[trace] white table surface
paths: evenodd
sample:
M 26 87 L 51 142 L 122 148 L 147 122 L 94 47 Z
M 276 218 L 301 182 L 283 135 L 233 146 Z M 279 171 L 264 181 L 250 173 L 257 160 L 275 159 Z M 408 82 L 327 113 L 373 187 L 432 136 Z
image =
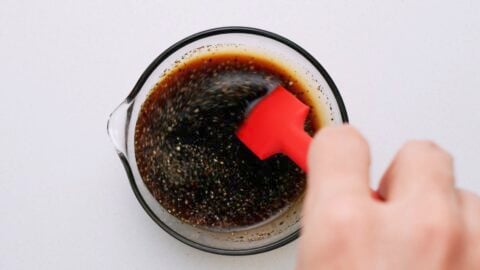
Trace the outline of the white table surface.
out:
M 192 33 L 217 26 L 242 25 L 265 28 L 290 38 L 312 53 L 327 69 L 343 95 L 352 123 L 364 133 L 372 145 L 373 164 L 372 175 L 377 180 L 399 146 L 409 138 L 432 138 L 455 155 L 458 184 L 480 193 L 479 155 L 480 151 L 480 1 L 350 1 L 260 1 L 156 1 L 142 0 L 120 1 L 35 1 L 1 0 L 0 8 L 0 269 L 293 269 L 297 242 L 261 255 L 242 257 L 218 256 L 199 251 L 182 244 L 165 233 L 145 214 L 132 193 L 121 165 L 106 134 L 107 116 L 128 93 L 146 66 L 169 45 Z

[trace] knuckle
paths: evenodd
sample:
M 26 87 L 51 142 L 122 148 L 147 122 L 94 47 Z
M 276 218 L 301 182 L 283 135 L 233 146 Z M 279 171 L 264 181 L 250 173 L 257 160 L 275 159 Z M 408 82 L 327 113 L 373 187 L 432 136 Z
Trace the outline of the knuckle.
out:
M 407 141 L 404 146 L 406 148 L 410 148 L 415 149 L 417 148 L 429 150 L 437 148 L 439 148 L 439 146 L 434 142 L 430 140 L 409 140 L 411 141 Z
M 438 145 L 434 142 L 429 140 L 412 140 L 406 142 L 401 149 L 402 152 L 405 152 L 405 154 L 414 154 L 429 153 L 438 155 L 447 158 L 452 159 L 451 155 Z
M 397 158 L 403 161 L 409 161 L 411 162 L 421 160 L 433 160 L 445 164 L 453 164 L 453 157 L 449 153 L 432 141 L 426 140 L 412 140 L 405 143 L 401 148 L 398 153 Z
M 397 154 L 396 160 L 402 161 L 407 160 L 409 160 L 410 155 L 414 155 L 414 151 L 416 150 L 416 142 L 412 141 L 409 141 L 403 145 L 400 149 Z
M 419 140 L 410 140 L 405 143 L 401 148 L 399 152 L 400 156 L 403 157 L 408 157 L 413 155 L 417 156 L 416 155 L 423 152 L 428 152 L 434 150 L 436 146 L 436 144 L 431 141 Z
M 442 245 L 447 246 L 456 247 L 461 240 L 462 239 L 463 229 L 460 222 L 457 222 L 455 219 L 446 217 L 445 215 L 436 218 L 432 218 L 424 219 L 417 223 L 417 227 L 412 231 L 415 231 L 414 237 L 422 243 L 426 244 L 434 242 L 437 242 Z

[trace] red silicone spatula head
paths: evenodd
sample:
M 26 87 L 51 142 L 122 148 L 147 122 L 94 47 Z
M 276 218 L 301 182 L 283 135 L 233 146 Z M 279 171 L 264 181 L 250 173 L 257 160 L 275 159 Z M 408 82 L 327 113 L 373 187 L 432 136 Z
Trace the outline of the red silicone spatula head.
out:
M 237 137 L 254 153 L 261 159 L 265 159 L 272 155 L 279 153 L 287 154 L 290 157 L 302 167 L 305 167 L 304 161 L 297 162 L 295 155 L 304 156 L 300 159 L 305 159 L 306 155 L 306 149 L 305 144 L 308 144 L 310 138 L 304 131 L 304 124 L 309 108 L 283 87 L 279 86 L 257 103 L 252 109 L 240 127 L 237 132 Z M 295 147 L 298 140 L 303 141 L 298 143 L 299 147 Z M 296 153 L 300 151 L 305 153 Z

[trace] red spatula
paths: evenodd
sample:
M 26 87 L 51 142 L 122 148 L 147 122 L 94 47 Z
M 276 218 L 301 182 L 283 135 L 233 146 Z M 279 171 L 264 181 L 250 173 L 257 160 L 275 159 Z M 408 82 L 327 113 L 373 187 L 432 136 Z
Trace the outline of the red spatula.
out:
M 310 108 L 303 103 L 287 90 L 281 86 L 279 86 L 263 98 L 254 106 L 240 127 L 237 131 L 237 137 L 256 155 L 263 160 L 275 154 L 282 153 L 287 156 L 306 172 L 307 170 L 307 153 L 309 145 L 312 139 L 304 130 L 304 123 Z
M 256 155 L 263 160 L 274 154 L 283 153 L 293 160 L 303 171 L 307 172 L 307 162 L 306 162 L 309 145 L 312 139 L 304 130 L 304 123 L 309 111 L 309 107 L 304 104 L 282 86 L 279 86 L 265 97 L 260 100 L 253 108 L 237 131 L 237 137 Z M 378 200 L 384 200 L 376 191 L 371 191 L 371 196 Z

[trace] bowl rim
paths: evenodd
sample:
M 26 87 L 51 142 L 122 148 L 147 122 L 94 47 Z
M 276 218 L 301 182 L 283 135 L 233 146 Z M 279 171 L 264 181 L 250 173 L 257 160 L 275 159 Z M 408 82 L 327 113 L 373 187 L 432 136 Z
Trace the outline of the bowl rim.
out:
M 238 26 L 228 26 L 209 29 L 191 35 L 177 42 L 168 48 L 155 58 L 151 64 L 147 67 L 138 80 L 134 87 L 125 100 L 128 103 L 134 99 L 141 89 L 146 81 L 156 68 L 168 57 L 180 48 L 191 43 L 201 39 L 216 35 L 237 33 L 257 35 L 272 39 L 285 45 L 296 51 L 314 66 L 321 74 L 331 89 L 340 112 L 343 123 L 348 123 L 348 115 L 342 98 L 334 82 L 322 65 L 309 53 L 304 49 L 292 41 L 284 37 L 269 31 L 252 27 Z M 260 247 L 245 249 L 225 249 L 212 247 L 195 242 L 181 235 L 167 225 L 159 219 L 148 205 L 141 194 L 133 176 L 132 170 L 129 164 L 128 158 L 122 153 L 118 153 L 129 179 L 130 185 L 139 203 L 154 222 L 174 238 L 185 244 L 200 250 L 221 255 L 251 255 L 270 251 L 283 246 L 298 238 L 300 234 L 300 229 L 275 242 Z

